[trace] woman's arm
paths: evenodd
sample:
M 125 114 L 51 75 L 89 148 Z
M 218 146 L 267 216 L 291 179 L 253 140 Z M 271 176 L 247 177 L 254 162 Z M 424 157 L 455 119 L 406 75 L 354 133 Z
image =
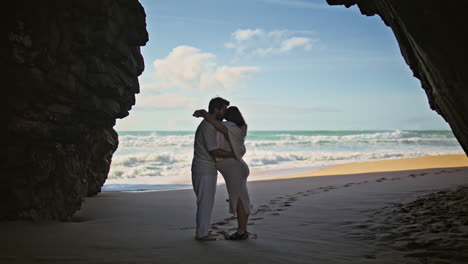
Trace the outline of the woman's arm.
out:
M 223 134 L 225 138 L 229 141 L 228 130 L 223 124 L 222 122 L 218 120 L 212 115 L 210 113 L 203 109 L 199 109 L 201 110 L 196 110 L 193 115 L 193 116 L 198 117 L 202 117 L 215 127 L 216 129 L 217 130 Z

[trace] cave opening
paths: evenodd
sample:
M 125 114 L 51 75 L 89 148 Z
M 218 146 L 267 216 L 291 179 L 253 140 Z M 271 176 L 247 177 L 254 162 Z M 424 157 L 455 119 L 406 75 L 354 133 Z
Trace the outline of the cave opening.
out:
M 259 176 L 274 176 L 355 161 L 413 157 L 429 155 L 458 154 L 463 152 L 445 120 L 430 108 L 424 90 L 405 61 L 392 29 L 385 24 L 379 16 L 364 17 L 357 6 L 349 8 L 329 6 L 325 3 L 304 3 L 300 6 L 279 2 L 216 4 L 212 5 L 192 4 L 183 12 L 172 4 L 141 1 L 146 11 L 146 18 L 150 41 L 142 50 L 146 63 L 146 70 L 140 78 L 141 91 L 129 116 L 116 122 L 121 145 L 113 157 L 113 162 L 104 190 L 171 188 L 190 188 L 190 166 L 193 149 L 193 135 L 199 121 L 191 116 L 194 109 L 207 108 L 209 99 L 218 95 L 226 98 L 243 110 L 249 127 L 247 162 Z M 256 6 L 246 13 L 248 6 Z

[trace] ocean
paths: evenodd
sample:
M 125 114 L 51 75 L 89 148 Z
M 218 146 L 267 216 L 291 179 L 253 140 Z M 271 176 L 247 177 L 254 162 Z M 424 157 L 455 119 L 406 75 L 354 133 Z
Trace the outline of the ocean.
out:
M 259 177 L 269 177 L 301 172 L 346 163 L 401 158 L 417 157 L 431 155 L 460 154 L 464 153 L 451 131 L 408 131 L 404 130 L 384 131 L 250 131 L 247 136 L 246 143 L 247 152 L 244 158 L 251 170 L 251 175 Z M 118 131 L 119 137 L 119 146 L 113 157 L 108 179 L 103 187 L 103 191 L 120 191 L 165 190 L 185 188 L 190 188 L 191 175 L 190 170 L 193 153 L 194 131 Z

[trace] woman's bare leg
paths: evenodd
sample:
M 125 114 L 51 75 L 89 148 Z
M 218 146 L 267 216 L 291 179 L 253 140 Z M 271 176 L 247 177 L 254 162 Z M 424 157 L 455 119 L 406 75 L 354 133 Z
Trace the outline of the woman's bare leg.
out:
M 238 230 L 238 234 L 244 234 L 247 230 L 248 219 L 249 215 L 246 212 L 245 208 L 241 199 L 239 197 L 237 204 L 237 214 Z

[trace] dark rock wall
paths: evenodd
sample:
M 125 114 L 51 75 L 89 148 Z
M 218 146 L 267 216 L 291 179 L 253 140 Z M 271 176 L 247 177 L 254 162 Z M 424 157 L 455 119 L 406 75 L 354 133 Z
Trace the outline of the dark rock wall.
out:
M 331 5 L 343 5 L 347 7 L 357 4 L 362 14 L 370 16 L 378 14 L 387 26 L 391 27 L 399 44 L 402 55 L 416 77 L 420 80 L 429 100 L 430 107 L 442 116 L 450 125 L 454 133 L 464 150 L 468 155 L 468 21 L 467 16 L 468 4 L 464 1 L 411 0 L 326 0 Z
M 0 113 L 1 123 L 5 125 L 0 134 L 2 148 L 0 162 L 0 219 L 67 219 L 80 207 L 84 197 L 97 194 L 105 181 L 110 167 L 112 155 L 118 145 L 117 133 L 113 129 L 116 118 L 124 118 L 135 102 L 135 93 L 139 92 L 138 76 L 144 70 L 144 63 L 139 48 L 148 41 L 144 10 L 137 0 L 17 0 L 2 3 L 0 33 L 0 63 L 2 71 L 2 109 Z

